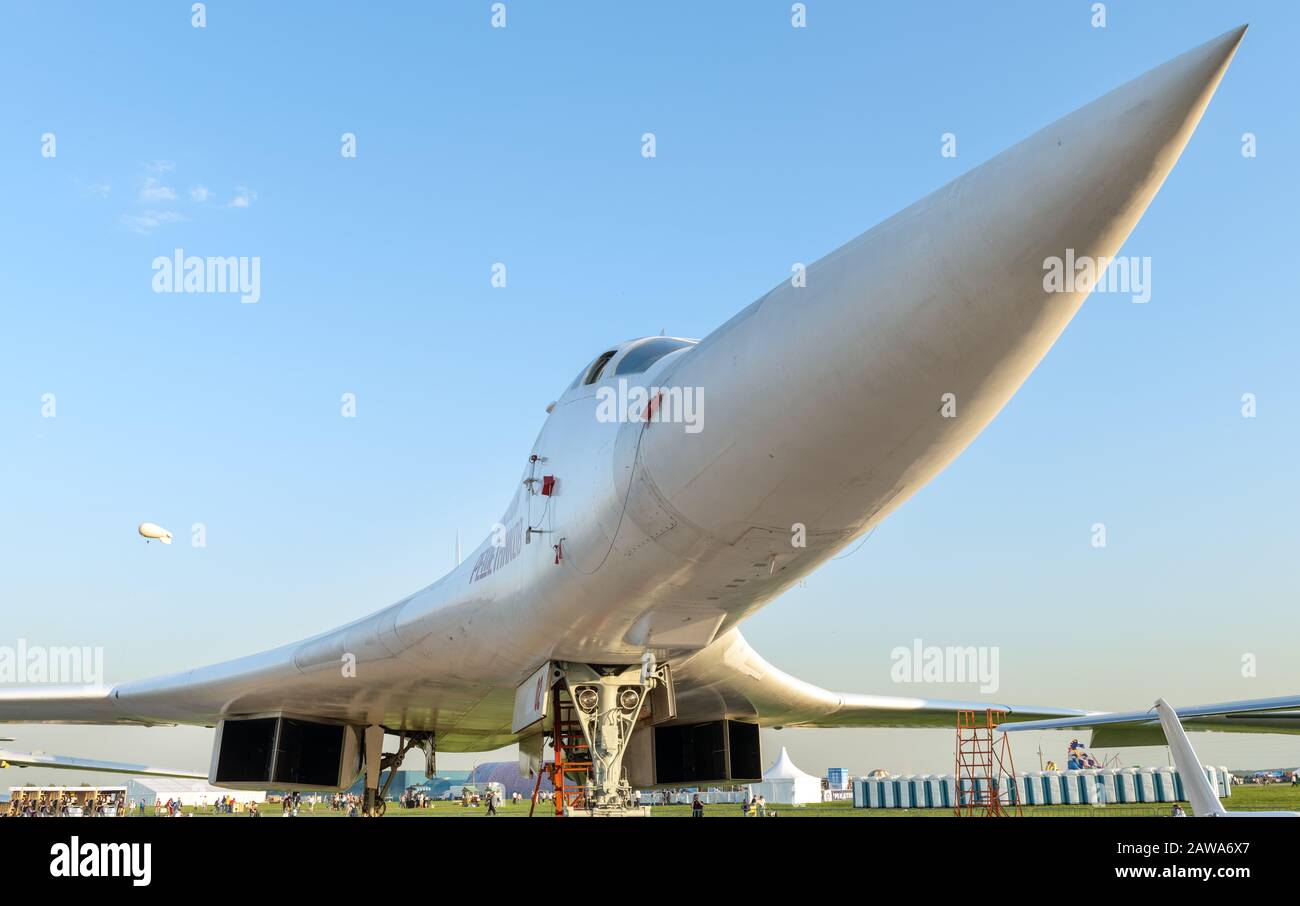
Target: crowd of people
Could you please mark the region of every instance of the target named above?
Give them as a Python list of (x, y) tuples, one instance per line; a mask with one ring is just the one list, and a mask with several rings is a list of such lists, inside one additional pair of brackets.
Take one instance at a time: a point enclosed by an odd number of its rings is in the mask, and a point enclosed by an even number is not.
[(12, 800), (7, 804), (7, 808), (0, 812), (0, 817), (62, 817), (81, 816), (94, 817), (123, 816), (125, 812), (125, 795), (121, 793), (96, 794), (82, 800), (69, 791), (60, 791), (47, 796), (43, 793), (33, 797), (24, 797)]
[(237, 815), (241, 813), (246, 816), (259, 817), (258, 805), (255, 801), (239, 802), (233, 795), (225, 795), (220, 797), (213, 803), (212, 809), (215, 814)]
[(413, 787), (404, 792), (399, 801), (404, 808), (411, 809), (423, 809), (432, 807), (434, 800), (425, 790), (415, 787)]
[[(764, 795), (759, 795), (744, 798), (740, 801), (742, 817), (761, 817), (776, 816), (776, 810), (769, 812)], [(703, 817), (706, 805), (699, 793), (695, 793), (691, 803), (691, 817)]]

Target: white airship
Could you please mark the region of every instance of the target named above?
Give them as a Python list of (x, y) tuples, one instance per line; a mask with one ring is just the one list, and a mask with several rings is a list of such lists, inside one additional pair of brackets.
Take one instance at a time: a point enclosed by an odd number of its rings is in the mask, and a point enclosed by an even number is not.
[(171, 544), (173, 537), (171, 532), (154, 523), (145, 521), (141, 523), (138, 527), (139, 534), (146, 539), (146, 543), (152, 540), (158, 540), (165, 544)]
[[(809, 266), (802, 286), (785, 281), (698, 342), (658, 335), (600, 348), (552, 405), (532, 449), (522, 450), (504, 514), (475, 550), (440, 580), (370, 615), (296, 643), (223, 663), (108, 687), (0, 687), (0, 721), (216, 726), (210, 781), (231, 788), (340, 789), (364, 772), (367, 809), (380, 800), (380, 773), (418, 745), (432, 764), (435, 752), (480, 752), (518, 742), (523, 766), (538, 768), (545, 740), (580, 746), (590, 764), (580, 801), (592, 810), (626, 811), (634, 788), (747, 782), (761, 778), (759, 727), (954, 727), (958, 710), (997, 707), (1012, 721), (1085, 716), (1065, 709), (829, 691), (785, 673), (754, 652), (738, 629), (743, 621), (877, 525), (963, 451), (1003, 407), (1054, 343), (1092, 290), (1088, 282), (1054, 293), (1044, 283), (1044, 262), (1058, 258), (1112, 259), (1156, 195), (1190, 138), (1245, 34), (1243, 26), (1177, 57), (1048, 126)], [(608, 418), (610, 395), (624, 396), (625, 383), (653, 389), (625, 417)], [(1250, 730), (1297, 730), (1296, 713), (1255, 718)], [(708, 396), (708, 419), (675, 419)], [(382, 754), (385, 733), (401, 736), (399, 755)], [(1204, 711), (1190, 725), (1217, 726), (1225, 719)], [(942, 412), (949, 395), (959, 403), (959, 418)]]

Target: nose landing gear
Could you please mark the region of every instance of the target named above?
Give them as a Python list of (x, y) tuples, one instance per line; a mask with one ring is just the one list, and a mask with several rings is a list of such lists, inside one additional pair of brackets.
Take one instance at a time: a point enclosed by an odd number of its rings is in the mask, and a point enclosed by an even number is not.
[(607, 666), (565, 663), (557, 665), (581, 730), (589, 749), (591, 762), (584, 809), (570, 810), (570, 815), (611, 816), (628, 816), (645, 814), (649, 811), (635, 806), (623, 762), (631, 736), (648, 695), (659, 683), (668, 681), (666, 670), (657, 669), (652, 656), (648, 655), (640, 666)]

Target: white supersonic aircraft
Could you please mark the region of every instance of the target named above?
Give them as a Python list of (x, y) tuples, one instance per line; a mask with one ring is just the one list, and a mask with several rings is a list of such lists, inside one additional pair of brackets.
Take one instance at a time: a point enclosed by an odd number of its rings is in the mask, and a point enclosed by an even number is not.
[[(603, 348), (552, 405), (498, 526), (460, 566), (427, 588), (346, 626), (266, 652), (173, 675), (100, 687), (0, 688), (0, 722), (216, 726), (209, 780), (229, 788), (343, 788), (364, 771), (368, 805), (376, 801), (381, 771), (418, 745), (433, 763), (435, 751), (482, 751), (518, 742), (523, 765), (536, 770), (561, 715), (587, 747), (586, 805), (594, 813), (624, 814), (633, 788), (760, 779), (759, 727), (953, 727), (958, 709), (1005, 709), (1009, 721), (1080, 716), (1083, 711), (830, 692), (781, 672), (751, 649), (737, 628), (744, 620), (885, 518), (957, 456), (998, 413), (1064, 330), (1093, 287), (1086, 278), (1064, 291), (1050, 291), (1043, 278), (1049, 258), (1110, 259), (1118, 251), (1181, 155), (1243, 37), (1244, 26), (1184, 53), (1036, 133), (841, 247), (744, 309), (699, 342), (660, 335)], [(398, 753), (382, 754), (385, 732), (402, 737)], [(1290, 718), (1257, 729), (1296, 729)]]

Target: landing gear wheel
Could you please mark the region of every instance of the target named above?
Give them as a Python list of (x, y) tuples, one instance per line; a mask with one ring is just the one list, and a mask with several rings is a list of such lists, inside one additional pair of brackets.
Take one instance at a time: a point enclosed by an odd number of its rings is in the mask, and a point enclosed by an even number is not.
[(380, 799), (375, 804), (373, 808), (373, 817), (383, 817), (386, 812), (386, 801)]

